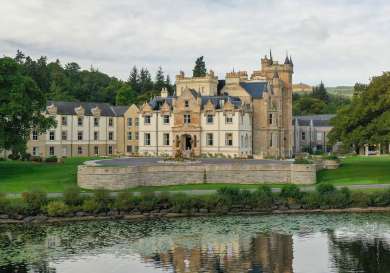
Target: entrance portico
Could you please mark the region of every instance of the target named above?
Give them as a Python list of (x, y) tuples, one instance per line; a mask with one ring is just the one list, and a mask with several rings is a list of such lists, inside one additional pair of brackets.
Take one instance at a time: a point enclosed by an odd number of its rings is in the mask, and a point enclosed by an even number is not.
[(174, 154), (180, 154), (184, 157), (199, 156), (200, 154), (200, 133), (194, 132), (190, 132), (186, 133), (177, 133), (174, 138), (174, 144), (173, 142), (175, 152), (177, 152)]

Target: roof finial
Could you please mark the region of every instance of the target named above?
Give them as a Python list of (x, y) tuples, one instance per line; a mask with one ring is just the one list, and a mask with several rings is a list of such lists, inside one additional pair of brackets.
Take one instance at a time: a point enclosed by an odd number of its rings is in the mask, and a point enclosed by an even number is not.
[(273, 61), (272, 54), (272, 50), (270, 48), (270, 58), (271, 64)]
[(293, 63), (291, 55), (290, 54), (290, 58), (289, 61), (292, 66), (293, 64)]
[(290, 61), (288, 56), (288, 52), (286, 49), (286, 56), (284, 64), (290, 64)]

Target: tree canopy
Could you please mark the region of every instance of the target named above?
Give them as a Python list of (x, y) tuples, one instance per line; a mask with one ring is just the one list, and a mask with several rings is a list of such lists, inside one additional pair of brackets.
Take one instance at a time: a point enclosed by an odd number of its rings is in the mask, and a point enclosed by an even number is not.
[(329, 135), (331, 143), (335, 143), (340, 140), (344, 145), (349, 146), (353, 145), (356, 148), (360, 147), (365, 144), (383, 144), (388, 145), (390, 142), (390, 72), (385, 72), (380, 76), (373, 77), (368, 85), (360, 84), (355, 84), (354, 94), (351, 105), (342, 108), (338, 111), (336, 116), (332, 121), (333, 128)]
[(22, 74), (22, 66), (18, 61), (8, 57), (0, 58), (0, 150), (5, 149), (10, 150), (14, 153), (23, 153), (32, 128), (38, 132), (43, 132), (55, 124), (54, 120), (50, 118), (46, 118), (42, 113), (46, 106), (46, 97), (33, 79)]
[(195, 66), (193, 70), (193, 77), (202, 77), (206, 76), (207, 71), (205, 61), (203, 56), (199, 57), (198, 57), (195, 62)]

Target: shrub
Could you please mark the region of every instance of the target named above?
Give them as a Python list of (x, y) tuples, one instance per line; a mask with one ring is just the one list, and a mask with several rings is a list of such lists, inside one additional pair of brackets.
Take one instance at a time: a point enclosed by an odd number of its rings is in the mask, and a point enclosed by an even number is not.
[(73, 187), (69, 187), (64, 190), (63, 198), (66, 205), (71, 206), (77, 206), (81, 205), (83, 200), (81, 194), (81, 192), (79, 188), (75, 186), (71, 186)]
[(98, 189), (94, 191), (94, 195), (93, 198), (95, 201), (98, 207), (97, 210), (97, 212), (107, 212), (109, 209), (112, 202), (112, 200), (109, 191), (108, 191), (104, 189)]
[(93, 198), (88, 198), (90, 199), (85, 199), (82, 206), (82, 210), (85, 212), (92, 213), (98, 212), (99, 206), (95, 199)]
[(305, 208), (312, 209), (316, 209), (320, 207), (321, 205), (321, 197), (319, 193), (317, 192), (308, 192), (304, 194), (302, 198), (302, 203)]
[(145, 193), (142, 193), (139, 199), (139, 203), (138, 205), (139, 209), (143, 212), (148, 212), (154, 210), (157, 206), (158, 200), (154, 192), (149, 192)]
[(7, 214), (9, 210), (8, 211), (9, 207), (9, 201), (6, 197), (6, 194), (1, 192), (0, 193), (0, 214)]
[(322, 159), (329, 160), (334, 160), (339, 161), (339, 157), (338, 159), (337, 155), (333, 154), (330, 155), (322, 157), (324, 158)]
[(387, 190), (378, 192), (374, 192), (370, 197), (370, 205), (377, 206), (386, 206), (390, 205), (390, 189)]
[(327, 183), (321, 183), (316, 186), (316, 191), (322, 195), (327, 194), (331, 194), (336, 192), (336, 189), (334, 185)]
[(45, 160), (45, 162), (50, 163), (57, 163), (58, 161), (58, 160), (56, 156), (49, 156), (51, 157), (47, 157)]
[(294, 162), (294, 164), (312, 164), (312, 162), (306, 159), (295, 159)]
[(273, 197), (271, 189), (268, 185), (261, 185), (252, 195), (252, 203), (254, 207), (259, 208), (263, 208), (267, 209), (272, 207), (273, 199)]
[(20, 154), (16, 153), (12, 153), (8, 155), (8, 158), (12, 160), (16, 160), (20, 159)]
[(34, 190), (36, 191), (22, 193), (22, 198), (26, 205), (26, 212), (31, 215), (35, 215), (41, 212), (41, 208), (47, 203), (47, 194), (44, 192), (38, 190)]
[(38, 156), (31, 156), (30, 159), (31, 161), (36, 162), (42, 162), (42, 157)]
[(358, 191), (360, 192), (352, 192), (351, 197), (352, 206), (355, 207), (368, 207), (368, 206), (370, 203), (370, 199), (368, 195), (368, 194)]
[(21, 156), (21, 160), (25, 161), (29, 161), (31, 157), (31, 154), (27, 153), (22, 153)]
[(117, 196), (114, 203), (114, 208), (120, 211), (130, 211), (133, 207), (134, 209), (134, 203), (133, 194), (127, 191), (122, 191), (124, 192), (120, 192)]
[(59, 217), (63, 216), (67, 214), (69, 210), (69, 207), (62, 201), (53, 201), (49, 202), (46, 208), (47, 212), (48, 215), (52, 217)]
[(173, 195), (172, 195), (171, 199), (173, 211), (178, 213), (180, 212), (184, 212), (190, 210), (192, 207), (192, 202), (191, 198), (187, 195), (183, 193), (178, 193)]
[(302, 196), (302, 194), (298, 186), (293, 184), (289, 184), (283, 186), (280, 193), (280, 197), (284, 198), (285, 199), (291, 198), (297, 200), (299, 200)]

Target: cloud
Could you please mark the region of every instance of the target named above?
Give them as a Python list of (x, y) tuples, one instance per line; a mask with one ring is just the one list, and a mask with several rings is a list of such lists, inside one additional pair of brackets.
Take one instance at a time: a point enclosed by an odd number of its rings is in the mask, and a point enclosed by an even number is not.
[(281, 0), (201, 0), (197, 1), (183, 0), (117, 0), (113, 1), (95, 0), (72, 0), (64, 1), (42, 0), (27, 1), (21, 0), (3, 0), (0, 12), (0, 54), (13, 55), (19, 49), (34, 57), (45, 55), (54, 60), (58, 57), (62, 62), (76, 61), (86, 69), (92, 65), (107, 73), (126, 79), (132, 65), (145, 66), (154, 71), (161, 65), (166, 72), (173, 76), (180, 70), (191, 71), (195, 58), (204, 54), (208, 66), (217, 72), (220, 77), (233, 68), (249, 70), (258, 69), (260, 59), (271, 47), (275, 56), (283, 61), (286, 50), (293, 55), (295, 66), (294, 80), (314, 84), (322, 80), (329, 85), (344, 84), (352, 84), (358, 81), (367, 81), (369, 77), (389, 69), (390, 54), (388, 50), (390, 43), (388, 32), (390, 28), (390, 2), (383, 0), (330, 0), (326, 1), (314, 0), (299, 0), (295, 1)]

